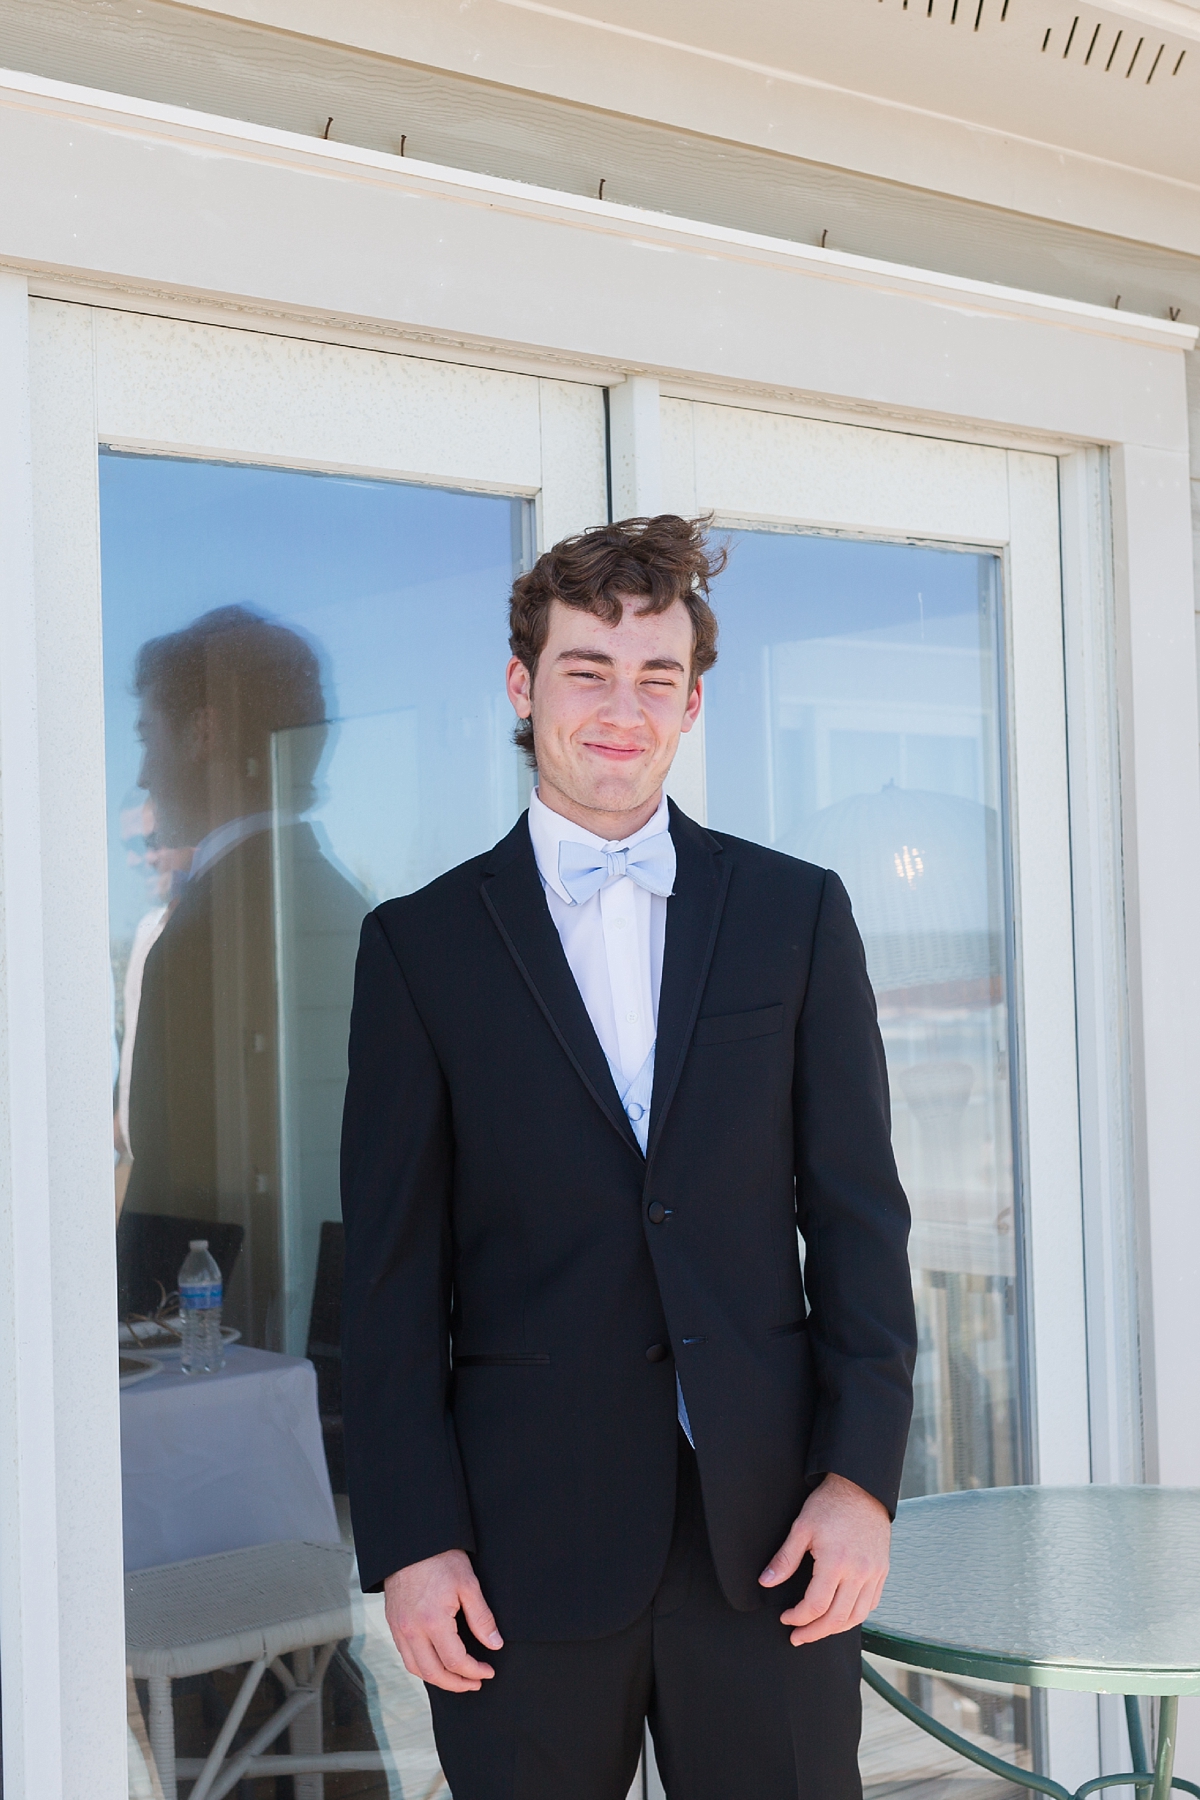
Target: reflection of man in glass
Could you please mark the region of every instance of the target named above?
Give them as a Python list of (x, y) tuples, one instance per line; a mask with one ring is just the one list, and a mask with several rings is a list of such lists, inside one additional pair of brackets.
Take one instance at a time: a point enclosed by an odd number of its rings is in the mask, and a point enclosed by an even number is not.
[(325, 920), (335, 934), (352, 929), (363, 909), (356, 895), (319, 852), (311, 827), (299, 821), (313, 800), (313, 779), (328, 734), (318, 659), (308, 641), (290, 629), (237, 606), (213, 610), (182, 630), (144, 643), (137, 657), (134, 679), (144, 753), (139, 779), (153, 807), (157, 845), (166, 853), (191, 846), (190, 871), (145, 962), (130, 1083), (128, 1132), (133, 1158), (125, 1211), (239, 1222), (246, 1232), (238, 1292), (231, 1296), (238, 1323), (261, 1342), (279, 1283), (279, 1069), (277, 982), (277, 876), (287, 880), (290, 909)]

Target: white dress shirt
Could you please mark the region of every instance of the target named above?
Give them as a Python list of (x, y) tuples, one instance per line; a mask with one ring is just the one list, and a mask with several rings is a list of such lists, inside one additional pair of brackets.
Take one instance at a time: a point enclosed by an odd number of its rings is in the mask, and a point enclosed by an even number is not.
[(187, 879), (193, 880), (248, 838), (270, 829), (277, 819), (280, 824), (292, 823), (291, 816), (279, 816), (267, 810), (255, 814), (238, 817), (226, 821), (205, 836), (194, 848)]
[[(667, 898), (651, 893), (627, 876), (611, 877), (583, 904), (572, 902), (559, 877), (559, 844), (566, 839), (610, 852), (628, 848), (669, 829), (669, 809), (665, 794), (652, 818), (637, 832), (621, 840), (604, 840), (545, 806), (535, 788), (530, 801), (528, 822), (535, 858), (551, 915), (584, 1004), (610, 1067), (617, 1092), (644, 1155), (647, 1149), (667, 911)], [(677, 1371), (678, 1413), (690, 1442), (692, 1435)]]
[(666, 796), (651, 819), (640, 831), (623, 840), (604, 840), (546, 807), (535, 790), (529, 804), (529, 830), (548, 905), (571, 969), (643, 1154), (648, 1142), (649, 1105), (666, 925), (666, 898), (652, 894), (628, 876), (610, 878), (587, 902), (575, 905), (562, 885), (558, 872), (559, 846), (564, 839), (611, 851), (630, 847), (670, 829)]

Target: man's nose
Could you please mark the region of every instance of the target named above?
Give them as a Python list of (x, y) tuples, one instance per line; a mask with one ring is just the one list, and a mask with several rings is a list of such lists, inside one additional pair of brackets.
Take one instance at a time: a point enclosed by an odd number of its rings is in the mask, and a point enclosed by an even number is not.
[(604, 723), (629, 727), (640, 725), (642, 721), (642, 711), (634, 684), (617, 681), (609, 688), (602, 714)]

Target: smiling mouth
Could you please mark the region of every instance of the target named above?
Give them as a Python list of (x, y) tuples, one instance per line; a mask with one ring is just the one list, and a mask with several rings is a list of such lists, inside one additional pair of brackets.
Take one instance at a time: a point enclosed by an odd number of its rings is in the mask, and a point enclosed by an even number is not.
[(624, 746), (590, 742), (586, 742), (584, 748), (588, 751), (612, 759), (620, 761), (628, 761), (639, 757), (644, 753), (639, 746)]

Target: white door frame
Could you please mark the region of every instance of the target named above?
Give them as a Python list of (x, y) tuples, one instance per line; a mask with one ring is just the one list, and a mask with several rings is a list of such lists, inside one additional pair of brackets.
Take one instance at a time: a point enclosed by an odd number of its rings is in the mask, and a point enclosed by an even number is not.
[(25, 399), (36, 479), (20, 446), (0, 467), (0, 523), (31, 544), (4, 597), (0, 848), (5, 876), (6, 1008), (1, 1018), (7, 1080), (5, 1267), (13, 1279), (0, 1286), (0, 1337), (8, 1427), (0, 1476), (5, 1588), (3, 1643), (6, 1775), (16, 1795), (124, 1795), (126, 1749), (120, 1483), (111, 1135), (111, 1005), (108, 973), (98, 486), (98, 446), (321, 469), (536, 498), (539, 532), (555, 539), (605, 516), (604, 396), (597, 386), (98, 310), (28, 297), (23, 279), (0, 275), (0, 399)]

